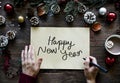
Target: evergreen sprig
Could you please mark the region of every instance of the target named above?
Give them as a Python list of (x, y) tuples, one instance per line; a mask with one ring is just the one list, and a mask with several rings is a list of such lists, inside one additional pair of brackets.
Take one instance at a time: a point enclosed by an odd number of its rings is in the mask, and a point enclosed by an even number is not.
[(48, 11), (52, 10), (50, 9), (52, 5), (57, 5), (57, 0), (45, 0), (43, 1), (45, 4), (44, 8), (46, 12), (46, 14), (50, 12)]
[(86, 0), (84, 3), (84, 4), (89, 6), (89, 9), (96, 6), (96, 8), (99, 8), (103, 6), (107, 1), (108, 0)]
[(43, 2), (43, 0), (29, 0), (30, 5), (32, 6), (36, 6)]
[(77, 2), (73, 0), (69, 1), (66, 5), (66, 6), (64, 10), (65, 13), (74, 15), (74, 16), (78, 15), (76, 14), (79, 13), (78, 7), (79, 9), (80, 7), (82, 11), (82, 9), (84, 4), (78, 1)]
[(74, 8), (75, 2), (73, 1), (71, 1), (67, 3), (65, 8), (64, 11), (64, 12), (69, 13), (74, 10)]
[(24, 0), (13, 0), (14, 5), (17, 6), (22, 6), (24, 4)]
[[(44, 1), (45, 0), (29, 0), (30, 5), (32, 6), (36, 6), (40, 3)], [(13, 0), (14, 5), (17, 6), (23, 6), (24, 4), (24, 0)]]

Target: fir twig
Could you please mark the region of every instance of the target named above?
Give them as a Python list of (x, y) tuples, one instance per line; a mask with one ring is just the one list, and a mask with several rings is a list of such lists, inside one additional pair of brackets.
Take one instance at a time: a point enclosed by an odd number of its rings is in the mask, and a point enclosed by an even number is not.
[(20, 6), (24, 4), (24, 0), (13, 0), (15, 6)]
[(72, 11), (73, 11), (74, 7), (73, 9), (74, 5), (75, 2), (74, 1), (71, 1), (67, 3), (65, 8), (64, 11), (64, 12), (69, 13)]
[[(78, 12), (79, 13), (80, 12), (80, 13), (84, 13), (84, 11), (81, 10), (84, 10), (85, 5), (84, 4), (78, 1), (76, 2), (74, 0), (69, 1), (68, 3), (66, 4), (66, 6), (64, 10), (65, 13), (67, 13), (67, 14), (72, 14), (72, 15), (76, 16)], [(80, 12), (80, 10), (83, 12)], [(78, 9), (78, 8), (80, 8)], [(79, 10), (79, 9), (81, 9)]]
[(50, 9), (53, 4), (56, 5), (57, 5), (57, 0), (44, 0), (43, 2), (45, 3), (44, 10), (45, 8), (46, 14), (50, 12), (48, 11), (52, 10)]
[(42, 0), (36, 0), (38, 1), (34, 0), (30, 0), (30, 5), (32, 6), (36, 6), (40, 4), (40, 3), (44, 1)]
[(108, 0), (87, 0), (83, 3), (86, 5), (89, 5), (89, 9), (90, 9), (96, 6), (96, 8), (99, 8), (103, 6), (107, 1)]
[(108, 1), (106, 0), (102, 0), (102, 2), (96, 7), (98, 8), (102, 7), (104, 5), (106, 5), (104, 4)]

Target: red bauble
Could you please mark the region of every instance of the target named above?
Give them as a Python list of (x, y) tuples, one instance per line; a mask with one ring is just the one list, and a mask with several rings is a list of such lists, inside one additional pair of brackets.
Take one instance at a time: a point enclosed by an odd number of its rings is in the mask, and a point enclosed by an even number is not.
[(106, 57), (105, 61), (107, 65), (112, 66), (115, 62), (115, 58), (111, 57)]
[(14, 12), (14, 8), (12, 4), (7, 3), (6, 5), (5, 3), (4, 10), (7, 12), (5, 13), (12, 14)]
[(117, 14), (113, 12), (110, 12), (108, 13), (106, 18), (108, 22), (112, 22), (116, 20), (117, 16)]

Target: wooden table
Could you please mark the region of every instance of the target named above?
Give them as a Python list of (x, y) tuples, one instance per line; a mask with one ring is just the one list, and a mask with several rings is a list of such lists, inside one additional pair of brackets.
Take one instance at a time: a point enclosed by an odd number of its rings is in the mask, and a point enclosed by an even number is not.
[[(104, 73), (100, 72), (99, 73), (96, 80), (97, 82), (98, 83), (120, 83), (120, 57), (118, 56), (114, 56), (116, 60), (115, 64), (113, 66), (109, 67), (106, 66), (105, 62), (105, 58), (111, 54), (107, 53), (104, 47), (104, 43), (106, 38), (111, 35), (116, 33), (116, 31), (119, 27), (119, 16), (115, 22), (111, 24), (106, 23), (105, 18), (103, 17), (99, 17), (98, 14), (98, 10), (94, 9), (90, 9), (97, 15), (97, 21), (101, 23), (103, 27), (102, 26), (102, 30), (98, 33), (96, 33), (91, 30), (90, 33), (90, 55), (96, 57), (100, 65), (108, 69), (109, 71), (108, 73)], [(5, 35), (5, 33), (9, 30), (15, 30), (17, 31), (16, 35), (16, 39), (14, 41), (10, 41), (8, 47), (9, 52), (10, 50), (11, 58), (11, 63), (10, 67), (15, 68), (17, 69), (18, 65), (18, 61), (20, 60), (20, 54), (25, 45), (29, 45), (30, 43), (30, 28), (31, 26), (27, 18), (25, 21), (25, 26), (18, 26), (17, 20), (17, 16), (21, 15), (26, 16), (26, 10), (28, 6), (28, 5), (22, 8), (15, 8), (15, 12), (16, 14), (12, 17), (8, 17), (3, 9), (5, 3), (9, 2), (12, 3), (11, 0), (1, 0), (2, 4), (0, 4), (3, 7), (1, 8), (0, 9), (0, 15), (2, 15), (6, 17), (6, 25), (1, 27), (0, 28), (0, 35)], [(73, 70), (41, 70), (38, 77), (38, 83), (86, 83), (83, 71)], [(65, 15), (62, 11), (59, 15), (53, 16), (50, 17), (50, 16), (44, 18), (40, 18), (40, 26), (49, 27), (83, 27), (88, 26), (84, 23), (83, 19), (83, 15), (77, 15), (74, 22), (72, 24), (68, 24), (64, 21)], [(3, 69), (3, 61), (1, 55), (0, 57), (0, 83), (17, 83), (19, 78), (19, 75), (18, 75), (11, 79), (8, 79), (5, 75)], [(115, 4), (106, 4), (105, 7), (106, 7), (108, 11), (113, 11), (117, 13), (119, 15), (119, 12), (115, 10), (114, 5)]]

